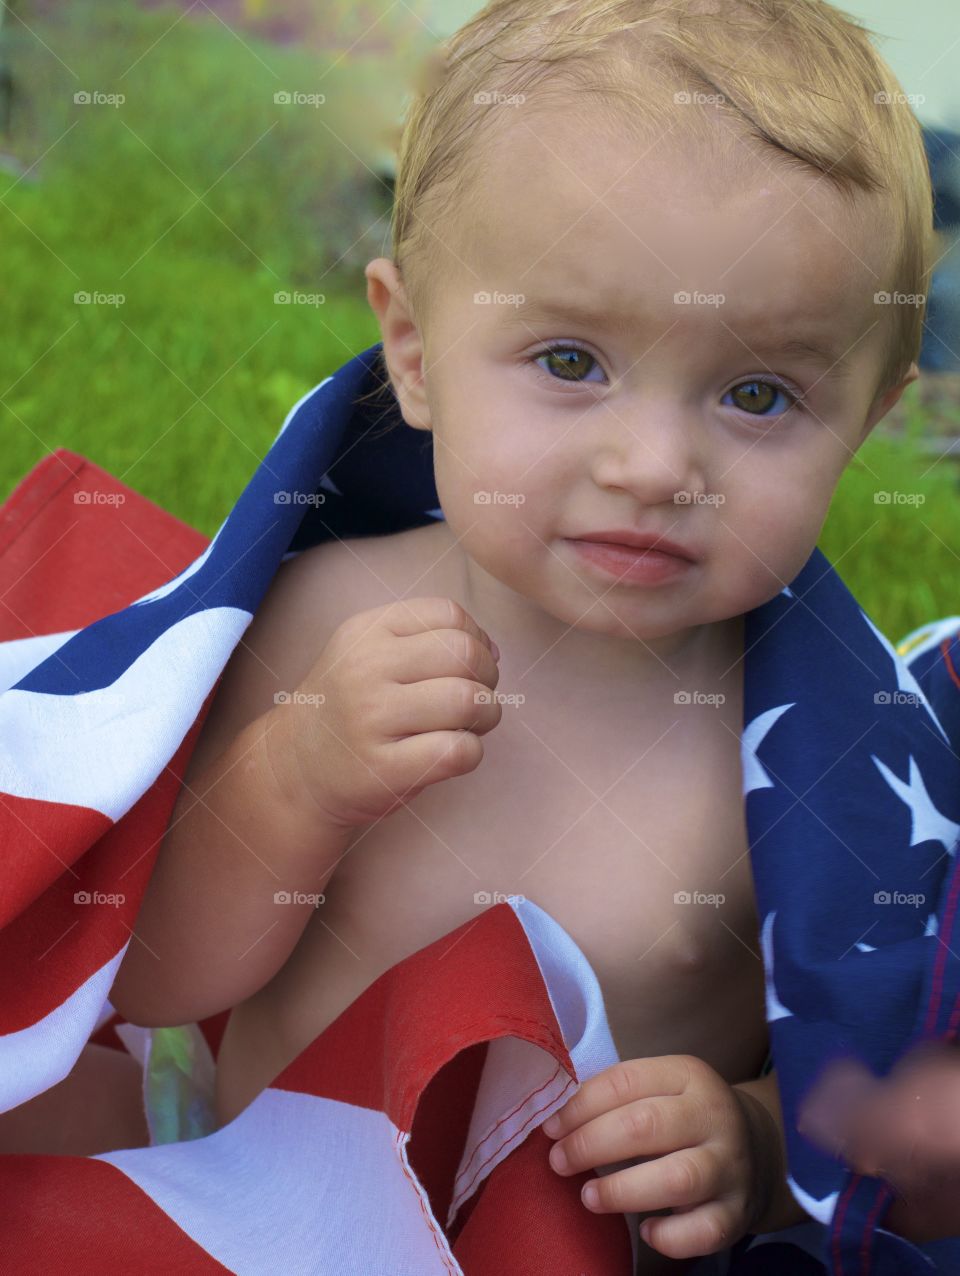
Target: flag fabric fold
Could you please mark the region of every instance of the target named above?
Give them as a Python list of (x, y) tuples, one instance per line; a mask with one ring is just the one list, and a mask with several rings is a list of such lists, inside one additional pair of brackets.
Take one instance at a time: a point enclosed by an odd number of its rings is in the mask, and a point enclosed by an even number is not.
[[(111, 1259), (131, 1271), (188, 1271), (628, 1273), (637, 1250), (636, 1216), (592, 1216), (579, 1202), (579, 1183), (551, 1173), (540, 1123), (587, 1077), (616, 1061), (596, 978), (572, 940), (534, 901), (511, 898), (385, 973), (231, 1124), (206, 1137), (89, 1157), (1, 1156), (0, 1260), (14, 1271), (98, 1270)], [(224, 667), (283, 560), (325, 539), (395, 532), (440, 518), (430, 438), (364, 397), (378, 385), (379, 343), (350, 360), (292, 407), (274, 443), (210, 543), (72, 453), (47, 458), (0, 512), (0, 848), (0, 955), (7, 978), (0, 1018), (0, 1111), (16, 1106), (60, 1081), (112, 1012), (108, 1000), (185, 766)], [(960, 834), (960, 616), (923, 627), (894, 648), (865, 613), (819, 549), (791, 583), (745, 618), (743, 788), (766, 983), (766, 1011), (787, 1129), (791, 1189), (813, 1219), (796, 1244), (838, 1276), (960, 1272), (960, 1239), (916, 1247), (881, 1226), (890, 1191), (819, 1152), (795, 1132), (798, 1105), (828, 1061), (849, 1052), (882, 1074), (921, 1036), (955, 1037), (960, 1014), (957, 845)], [(777, 1270), (786, 1273), (787, 1235), (751, 1239), (748, 1257), (777, 1244)]]

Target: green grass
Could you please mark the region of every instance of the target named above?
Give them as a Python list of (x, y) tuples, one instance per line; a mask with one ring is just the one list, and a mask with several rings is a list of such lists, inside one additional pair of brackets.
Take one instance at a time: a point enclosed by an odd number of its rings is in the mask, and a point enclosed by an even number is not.
[[(284, 110), (272, 102), (278, 89), (314, 92), (326, 66), (315, 54), (234, 37), (217, 20), (173, 22), (179, 11), (74, 1), (43, 17), (26, 14), (34, 33), (11, 25), (10, 57), (30, 96), (14, 140), (28, 163), (45, 152), (33, 182), (0, 175), (5, 338), (0, 344), (0, 501), (41, 457), (58, 446), (78, 451), (208, 535), (216, 529), (272, 441), (288, 409), (303, 392), (379, 337), (360, 266), (334, 267), (363, 225), (388, 210), (387, 199), (307, 109)], [(866, 610), (893, 639), (940, 615), (960, 613), (960, 519), (955, 462), (931, 465), (904, 446), (874, 434), (845, 473), (820, 543)], [(274, 292), (293, 289), (327, 294), (323, 307), (275, 306)], [(75, 91), (124, 92), (122, 108), (74, 106)], [(75, 305), (77, 291), (125, 294), (120, 307)], [(876, 504), (875, 492), (922, 493), (924, 504)], [(925, 421), (915, 409), (911, 429), (922, 434)]]
[[(31, 181), (0, 174), (5, 341), (0, 342), (0, 409), (4, 444), (0, 466), (0, 500), (45, 453), (60, 446), (80, 452), (209, 535), (215, 530), (275, 435), (289, 407), (311, 386), (380, 336), (366, 301), (362, 268), (329, 270), (358, 232), (347, 206), (365, 184), (388, 210), (389, 200), (371, 175), (352, 167), (309, 108), (279, 108), (272, 99), (278, 89), (311, 91), (324, 65), (314, 55), (236, 39), (217, 21), (173, 23), (177, 10), (140, 11), (74, 1), (54, 18), (27, 17), (34, 33), (12, 28), (12, 59), (19, 81), (29, 86), (29, 106), (14, 135), (27, 162), (50, 148)], [(127, 96), (122, 107), (74, 105), (74, 92), (95, 90)], [(325, 295), (323, 306), (274, 305), (274, 292), (293, 289)], [(74, 304), (76, 292), (126, 295), (121, 306)]]

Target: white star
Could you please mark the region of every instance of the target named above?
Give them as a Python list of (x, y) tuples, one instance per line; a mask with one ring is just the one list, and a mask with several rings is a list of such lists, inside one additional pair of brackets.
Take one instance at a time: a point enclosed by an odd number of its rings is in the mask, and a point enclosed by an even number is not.
[(945, 741), (949, 745), (949, 739), (925, 694), (904, 660), (898, 653), (886, 636), (877, 628), (862, 609), (861, 615), (889, 654), (894, 663), (898, 681), (898, 690), (916, 697), (923, 705)]
[(911, 847), (928, 840), (939, 841), (950, 855), (954, 853), (957, 837), (960, 832), (960, 825), (950, 820), (935, 808), (926, 789), (918, 765), (911, 754), (909, 760), (909, 783), (903, 781), (875, 756), (870, 756), (895, 794), (911, 809)]
[(793, 706), (795, 702), (770, 709), (760, 714), (744, 729), (741, 739), (741, 757), (743, 773), (743, 792), (744, 796), (756, 789), (773, 787), (773, 783), (757, 758), (756, 752), (768, 732), (783, 713)]
[(936, 936), (938, 933), (938, 921), (935, 913), (931, 913), (928, 918), (925, 927), (924, 936)]
[(862, 952), (871, 952), (876, 950), (875, 947), (860, 941), (857, 941), (855, 945), (858, 950)]
[(336, 495), (342, 495), (342, 492), (337, 487), (329, 476), (325, 473), (322, 477), (318, 485), (319, 487)]
[(763, 924), (761, 935), (761, 941), (765, 971), (766, 999), (766, 1017), (768, 1023), (783, 1018), (792, 1016), (792, 1012), (782, 1004), (777, 994), (773, 978), (774, 960), (772, 933), (775, 911), (771, 911), (766, 918)]
[(426, 514), (438, 520), (443, 520), (445, 517), (444, 513), (441, 507), (437, 507), (434, 509), (425, 511)]
[(813, 1218), (827, 1226), (831, 1222), (836, 1204), (839, 1196), (839, 1192), (834, 1192), (821, 1199), (815, 1198), (801, 1187), (792, 1176), (787, 1174), (787, 1182), (793, 1195), (804, 1210)]
[(795, 596), (789, 585), (785, 585), (780, 592), (781, 596), (785, 596), (789, 598), (794, 598)]

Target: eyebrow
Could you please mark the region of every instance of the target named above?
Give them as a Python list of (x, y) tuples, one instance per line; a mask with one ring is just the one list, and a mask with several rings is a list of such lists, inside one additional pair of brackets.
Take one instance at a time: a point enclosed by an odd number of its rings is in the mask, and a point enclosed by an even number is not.
[[(518, 327), (528, 320), (564, 319), (575, 321), (610, 332), (629, 333), (640, 327), (636, 316), (617, 310), (532, 299), (508, 308), (510, 312), (504, 323), (510, 327)], [(743, 343), (744, 349), (760, 356), (791, 357), (824, 367), (823, 378), (839, 379), (851, 375), (852, 368), (844, 355), (838, 355), (836, 351), (815, 341), (793, 336), (778, 337), (769, 333), (758, 335), (753, 342), (728, 325), (732, 334)]]

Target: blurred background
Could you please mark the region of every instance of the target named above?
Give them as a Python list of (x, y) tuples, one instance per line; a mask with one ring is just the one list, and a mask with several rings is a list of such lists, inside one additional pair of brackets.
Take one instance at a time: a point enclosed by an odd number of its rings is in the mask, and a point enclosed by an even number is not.
[[(209, 536), (214, 533), (273, 440), (287, 411), (302, 394), (380, 336), (365, 297), (364, 265), (390, 249), (389, 224), (398, 125), (426, 55), (481, 6), (461, 0), (0, 0), (0, 230), (3, 339), (0, 343), (0, 503), (40, 457), (60, 446), (79, 452)], [(850, 465), (819, 543), (863, 604), (892, 639), (933, 617), (960, 613), (960, 12), (954, 0), (863, 0), (840, 6), (873, 29), (925, 129), (935, 191), (940, 245), (921, 359), (922, 375)]]

